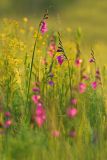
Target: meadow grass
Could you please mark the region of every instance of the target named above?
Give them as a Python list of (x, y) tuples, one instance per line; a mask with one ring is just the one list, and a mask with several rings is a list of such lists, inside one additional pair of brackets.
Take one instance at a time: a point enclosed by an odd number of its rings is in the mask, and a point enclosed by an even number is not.
[[(80, 29), (71, 33), (70, 27), (67, 29), (68, 39), (65, 32), (58, 33), (58, 30), (47, 29), (47, 24), (49, 21), (46, 14), (40, 22), (40, 24), (35, 26), (25, 17), (22, 21), (18, 21), (11, 19), (2, 19), (0, 26), (0, 102), (0, 159), (3, 160), (37, 160), (103, 160), (107, 160), (107, 143), (106, 100), (106, 84), (107, 78), (106, 74), (107, 72), (106, 65), (100, 64), (101, 59), (99, 57), (96, 52), (96, 48), (89, 49), (89, 53), (85, 54), (86, 51), (82, 45), (81, 38), (82, 37)], [(69, 33), (73, 37), (69, 40)], [(100, 48), (96, 47), (99, 52)]]

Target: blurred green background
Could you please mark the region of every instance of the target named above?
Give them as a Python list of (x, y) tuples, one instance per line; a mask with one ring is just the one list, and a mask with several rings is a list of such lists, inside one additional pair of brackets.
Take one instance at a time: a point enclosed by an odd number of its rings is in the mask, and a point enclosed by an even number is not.
[(0, 6), (1, 14), (9, 13), (13, 13), (17, 14), (18, 11), (18, 14), (34, 14), (36, 12), (42, 12), (40, 11), (46, 8), (48, 8), (49, 9), (51, 13), (55, 12), (59, 10), (64, 6), (64, 7), (68, 5), (73, 3), (74, 2), (79, 1), (77, 0), (65, 0), (67, 1), (63, 0), (0, 0)]
[(0, 0), (0, 16), (3, 17), (13, 17), (17, 18), (22, 17), (26, 17), (24, 16), (30, 17), (30, 19), (40, 19), (40, 18), (43, 13), (44, 9), (48, 9), (51, 17), (50, 20), (53, 27), (57, 27), (60, 29), (65, 30), (65, 28), (70, 27), (74, 29), (78, 27), (81, 27), (85, 39), (87, 43), (92, 44), (97, 42), (101, 42), (106, 43), (107, 41), (107, 0), (58, 0)]

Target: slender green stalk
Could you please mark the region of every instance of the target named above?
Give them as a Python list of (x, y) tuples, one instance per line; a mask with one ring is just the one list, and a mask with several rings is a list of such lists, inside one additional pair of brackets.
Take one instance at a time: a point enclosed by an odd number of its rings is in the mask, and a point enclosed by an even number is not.
[(70, 65), (69, 60), (64, 51), (64, 56), (66, 57), (68, 65), (68, 69), (69, 77), (69, 85), (71, 93), (72, 95), (72, 89), (71, 76)]
[(71, 77), (70, 65), (69, 60), (67, 56), (63, 46), (62, 43), (61, 39), (60, 38), (60, 33), (58, 31), (59, 41), (59, 47), (58, 47), (60, 51), (61, 52), (62, 52), (64, 57), (66, 58), (68, 65), (69, 79), (69, 85), (71, 93), (72, 95), (72, 90)]
[(68, 59), (67, 58), (68, 63), (68, 67), (69, 75), (69, 80), (70, 90), (72, 93), (72, 86), (71, 81), (71, 77), (70, 64)]
[[(30, 72), (28, 84), (27, 96), (26, 107), (27, 107), (28, 107), (29, 95), (30, 88), (31, 82), (32, 72), (34, 61), (35, 54), (37, 42), (39, 34), (40, 26), (41, 23), (40, 22), (38, 29), (37, 36), (34, 43), (34, 47), (33, 50), (31, 63), (30, 68)], [(26, 108), (26, 109), (27, 109), (27, 108)]]

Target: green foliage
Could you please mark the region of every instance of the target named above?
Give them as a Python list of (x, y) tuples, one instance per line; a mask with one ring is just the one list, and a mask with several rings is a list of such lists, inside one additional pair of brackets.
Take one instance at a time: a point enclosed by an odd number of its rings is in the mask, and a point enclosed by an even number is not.
[[(70, 32), (70, 29), (62, 39), (60, 35), (51, 31), (43, 35), (39, 31), (37, 37), (37, 29), (31, 24), (27, 18), (24, 18), (21, 22), (14, 20), (10, 20), (4, 19), (0, 26), (0, 77), (0, 159), (4, 160), (65, 160), (69, 159), (76, 160), (106, 160), (107, 154), (106, 147), (107, 149), (107, 138), (106, 131), (107, 133), (106, 106), (106, 87), (107, 71), (106, 67), (102, 67), (96, 60), (96, 63), (89, 63), (89, 55), (84, 54), (84, 49), (81, 53), (81, 41), (82, 33), (80, 28), (78, 28), (77, 32), (72, 35), (72, 41), (65, 40)], [(32, 95), (35, 95), (32, 91), (35, 82), (40, 82), (40, 95), (42, 99), (42, 102), (46, 111), (46, 122), (40, 128), (34, 118), (35, 114), (35, 109), (38, 107), (32, 101)], [(53, 57), (49, 56), (49, 43), (55, 35), (56, 48), (61, 49), (61, 52), (55, 52)], [(95, 76), (96, 66), (100, 67), (101, 72), (100, 75), (101, 77), (97, 80), (103, 83), (103, 85), (100, 84), (96, 89), (92, 87), (91, 83), (95, 80)], [(76, 116), (70, 118), (67, 114), (68, 107), (75, 107), (78, 111)], [(79, 93), (79, 86), (80, 82), (85, 83), (87, 87), (84, 93)], [(87, 61), (79, 66), (77, 66), (75, 60), (83, 57)], [(57, 58), (60, 55), (65, 56), (63, 63), (59, 66)], [(11, 119), (12, 123), (8, 128), (5, 124), (6, 118)], [(76, 105), (72, 105), (70, 101), (76, 97), (78, 101)], [(58, 130), (61, 134), (55, 137), (53, 133), (54, 130)], [(88, 80), (83, 79), (83, 73), (89, 76)], [(6, 117), (5, 113), (9, 111), (11, 113), (11, 117)], [(54, 86), (49, 85), (49, 80), (53, 80)], [(35, 49), (32, 48), (36, 37)], [(49, 75), (51, 72), (55, 75), (50, 78)], [(44, 58), (46, 58), (47, 63), (43, 63)], [(97, 60), (98, 56), (99, 55), (95, 55)], [(32, 56), (32, 51), (35, 56)], [(29, 78), (30, 73), (31, 73), (31, 77)], [(33, 58), (33, 64), (31, 62)]]

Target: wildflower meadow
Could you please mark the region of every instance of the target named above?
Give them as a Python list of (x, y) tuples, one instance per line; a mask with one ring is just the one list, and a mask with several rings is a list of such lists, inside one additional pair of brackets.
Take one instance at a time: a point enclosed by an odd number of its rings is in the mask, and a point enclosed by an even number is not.
[(19, 19), (3, 18), (0, 22), (0, 160), (77, 160), (107, 160), (107, 96), (106, 92), (107, 82), (107, 69), (105, 64), (100, 64), (100, 59), (95, 48), (91, 45), (88, 49), (87, 55), (85, 54), (86, 50), (82, 48), (82, 33), (80, 27), (75, 30), (68, 28), (64, 32), (60, 31), (60, 26), (57, 28), (51, 28), (50, 21), (51, 23), (51, 18), (47, 10), (46, 10), (36, 24), (26, 17)]

